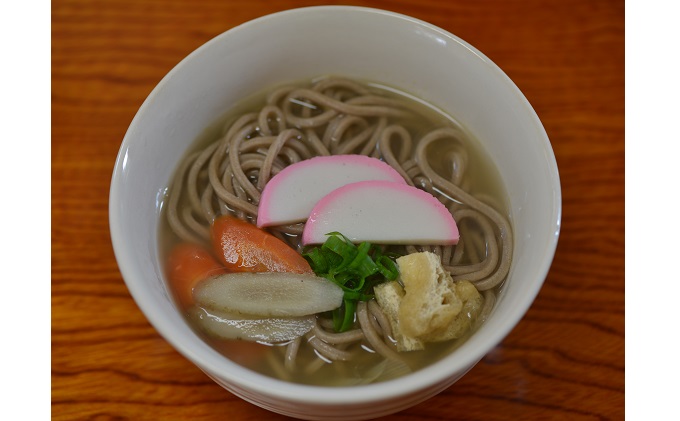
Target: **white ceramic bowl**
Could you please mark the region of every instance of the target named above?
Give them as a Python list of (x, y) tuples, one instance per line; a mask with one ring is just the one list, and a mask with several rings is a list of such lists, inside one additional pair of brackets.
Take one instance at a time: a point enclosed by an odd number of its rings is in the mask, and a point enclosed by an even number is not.
[[(181, 353), (224, 388), (250, 402), (281, 414), (307, 419), (367, 419), (403, 410), (440, 392), (460, 378), (509, 333), (527, 311), (545, 279), (555, 251), (560, 228), (561, 196), (558, 172), (550, 142), (534, 110), (513, 82), (492, 62), (472, 46), (442, 29), (409, 17), (385, 11), (353, 7), (332, 6), (297, 9), (266, 16), (227, 31), (190, 54), (163, 79), (144, 102), (124, 138), (114, 170), (110, 194), (110, 231), (120, 270), (135, 301), (158, 332)], [(159, 257), (158, 232), (160, 198), (180, 158), (189, 144), (233, 102), (280, 82), (310, 78), (325, 74), (336, 74), (382, 82), (397, 87), (438, 106), (461, 121), (482, 142), (498, 168), (508, 192), (515, 235), (515, 245), (512, 268), (504, 290), (491, 317), (465, 344), (443, 360), (405, 377), (379, 384), (342, 388), (326, 388), (287, 383), (252, 372), (223, 357), (197, 337), (174, 306), (164, 282)]]

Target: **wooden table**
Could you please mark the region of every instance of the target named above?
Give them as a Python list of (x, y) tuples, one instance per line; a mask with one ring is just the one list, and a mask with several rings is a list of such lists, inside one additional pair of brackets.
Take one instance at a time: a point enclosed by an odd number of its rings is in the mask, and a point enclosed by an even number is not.
[[(346, 3), (388, 9), (428, 21), (461, 37), (490, 57), (513, 79), (537, 111), (551, 139), (561, 174), (563, 199), (562, 233), (552, 269), (534, 305), (513, 332), (461, 380), (431, 400), (389, 418), (403, 420), (430, 419), (491, 420), (542, 419), (622, 419), (624, 414), (624, 1), (492, 0), (476, 1), (401, 0), (397, 1), (347, 1)], [(137, 109), (159, 80), (188, 53), (222, 32), (251, 19), (285, 9), (321, 4), (313, 1), (145, 0), (55, 0), (52, 4), (52, 413), (55, 420), (90, 419), (236, 420), (285, 419), (243, 401), (223, 390), (174, 350), (151, 327), (133, 301), (119, 273), (110, 242), (108, 222), (108, 192), (113, 165), (122, 138)]]

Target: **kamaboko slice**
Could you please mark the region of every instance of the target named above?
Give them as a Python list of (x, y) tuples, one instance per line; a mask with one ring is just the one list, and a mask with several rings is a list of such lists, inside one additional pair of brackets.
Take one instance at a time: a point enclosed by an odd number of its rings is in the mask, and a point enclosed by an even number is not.
[(402, 176), (394, 169), (386, 163), (376, 158), (360, 155), (335, 155), (333, 156), (318, 156), (292, 164), (283, 169), (268, 182), (263, 190), (258, 208), (257, 226), (261, 227), (296, 223), (305, 221), (316, 203), (323, 197), (335, 189), (351, 183), (370, 180), (382, 180), (406, 185)]
[(325, 196), (315, 205), (303, 230), (302, 241), (304, 245), (325, 243), (328, 233), (339, 232), (354, 243), (367, 242), (378, 244), (454, 245), (459, 241), (459, 232), (453, 216), (443, 204), (429, 193), (409, 185), (382, 181), (365, 181), (346, 185), (335, 190)]

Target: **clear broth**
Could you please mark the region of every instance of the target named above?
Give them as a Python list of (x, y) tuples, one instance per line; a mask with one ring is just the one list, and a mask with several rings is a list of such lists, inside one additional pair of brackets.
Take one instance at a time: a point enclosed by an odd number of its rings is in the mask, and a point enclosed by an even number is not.
[[(325, 362), (312, 373), (306, 373), (304, 369), (296, 373), (285, 372), (283, 365), (286, 344), (264, 344), (216, 339), (206, 334), (199, 328), (192, 326), (198, 335), (226, 357), (250, 369), (265, 375), (284, 380), (304, 384), (327, 386), (344, 386), (384, 381), (405, 374), (400, 370), (395, 368), (382, 357), (369, 350), (362, 353), (360, 357), (348, 362)], [(424, 133), (434, 127), (449, 126), (453, 125), (463, 130), (467, 137), (466, 150), (468, 155), (467, 176), (470, 181), (467, 191), (474, 195), (482, 194), (492, 198), (502, 207), (497, 211), (509, 217), (507, 197), (499, 173), (480, 142), (460, 124), (437, 108), (399, 90), (368, 82), (363, 83), (375, 90), (380, 90), (385, 96), (404, 100), (425, 117), (420, 126), (409, 125), (408, 129), (413, 134), (414, 142), (419, 133)], [(244, 113), (258, 110), (264, 103), (267, 94), (274, 88), (263, 91), (244, 100), (229, 110), (201, 133), (191, 144), (186, 155), (203, 148), (221, 137), (223, 127)], [(443, 343), (428, 343), (425, 350), (401, 353), (413, 371), (417, 370), (435, 362), (452, 352), (474, 333), (474, 328), (461, 338)], [(162, 212), (159, 231), (162, 256), (167, 256), (170, 250), (179, 240), (169, 227), (166, 215)], [(445, 177), (451, 175), (451, 170), (444, 161), (442, 151), (452, 146), (442, 141), (436, 154), (432, 152), (429, 157), (432, 168)], [(318, 365), (319, 356), (309, 347), (301, 347), (296, 365), (302, 367)], [(249, 357), (259, 352), (251, 347), (262, 347), (265, 357), (256, 359)], [(302, 81), (299, 85), (309, 85), (309, 81)]]

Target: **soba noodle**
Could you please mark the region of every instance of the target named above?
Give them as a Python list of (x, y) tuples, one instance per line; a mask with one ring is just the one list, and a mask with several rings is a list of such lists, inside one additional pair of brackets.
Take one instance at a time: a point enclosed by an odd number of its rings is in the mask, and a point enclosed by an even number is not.
[[(209, 227), (217, 216), (229, 214), (254, 223), (262, 190), (269, 180), (286, 166), (315, 156), (339, 154), (362, 154), (382, 159), (398, 171), (408, 183), (432, 194), (451, 211), (460, 228), (461, 238), (456, 246), (420, 246), (416, 244), (403, 247), (404, 252), (430, 251), (436, 254), (455, 280), (469, 280), (483, 293), (485, 304), (481, 320), (490, 312), (495, 300), (495, 291), (508, 274), (512, 253), (512, 232), (508, 221), (491, 198), (469, 194), (468, 163), (468, 134), (453, 122), (447, 126), (441, 125), (424, 133), (414, 130), (412, 122), (423, 118), (410, 102), (393, 96), (388, 96), (366, 85), (349, 80), (329, 77), (313, 82), (310, 87), (290, 86), (273, 90), (259, 111), (246, 113), (232, 120), (225, 126), (219, 139), (203, 149), (188, 155), (181, 163), (172, 184), (167, 203), (167, 219), (174, 234), (184, 241), (203, 242), (209, 241)], [(335, 334), (329, 321), (319, 316), (314, 329), (303, 339), (298, 339), (288, 344), (278, 371), (298, 370), (296, 357), (304, 346), (311, 346), (321, 361), (351, 360), (357, 352), (375, 352), (390, 360), (404, 361), (395, 349), (387, 319), (375, 301), (358, 303), (355, 329)], [(301, 250), (299, 239), (304, 223), (270, 228), (271, 232), (295, 248)], [(447, 163), (446, 175), (433, 169), (432, 157)], [(317, 371), (321, 363), (314, 361), (302, 370)]]

